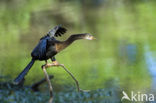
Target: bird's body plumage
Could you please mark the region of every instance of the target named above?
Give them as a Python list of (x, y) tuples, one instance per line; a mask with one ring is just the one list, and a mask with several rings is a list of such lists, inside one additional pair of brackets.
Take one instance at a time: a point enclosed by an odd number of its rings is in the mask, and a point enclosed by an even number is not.
[(57, 53), (55, 49), (55, 43), (57, 40), (53, 37), (56, 36), (60, 36), (66, 32), (66, 29), (62, 27), (59, 25), (55, 27), (50, 31), (48, 33), (46, 36), (42, 37), (37, 45), (33, 50), (31, 53), (32, 59), (32, 60), (26, 67), (18, 76), (14, 81), (15, 84), (19, 84), (24, 78), (24, 77), (33, 65), (36, 60), (41, 60), (39, 61), (45, 60), (45, 61), (51, 58), (51, 60), (55, 60), (55, 57), (54, 57)]
[(40, 39), (39, 43), (38, 44), (34, 49), (31, 54), (32, 58), (36, 60), (48, 60), (48, 59), (53, 57), (53, 56), (57, 54), (56, 49), (55, 51), (55, 46), (54, 45), (57, 40), (53, 37), (52, 38), (49, 36), (45, 36), (44, 38)]

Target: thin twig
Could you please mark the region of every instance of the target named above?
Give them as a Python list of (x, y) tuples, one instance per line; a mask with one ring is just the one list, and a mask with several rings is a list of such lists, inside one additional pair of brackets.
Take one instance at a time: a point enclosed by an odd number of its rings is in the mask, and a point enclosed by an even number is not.
[(63, 64), (59, 64), (59, 66), (60, 66), (73, 78), (77, 86), (78, 92), (80, 92), (79, 83), (77, 80), (73, 75)]
[(89, 92), (91, 90), (84, 90), (80, 89), (78, 80), (74, 77), (72, 73), (62, 64), (57, 65), (60, 66), (72, 77), (75, 82), (77, 86), (78, 92), (81, 92), (79, 91), (84, 92)]
[(52, 85), (49, 78), (48, 74), (46, 70), (46, 65), (45, 65), (43, 66), (42, 67), (42, 68), (44, 72), (45, 77), (48, 83), (49, 87), (50, 96), (49, 103), (52, 103), (53, 101), (53, 90)]

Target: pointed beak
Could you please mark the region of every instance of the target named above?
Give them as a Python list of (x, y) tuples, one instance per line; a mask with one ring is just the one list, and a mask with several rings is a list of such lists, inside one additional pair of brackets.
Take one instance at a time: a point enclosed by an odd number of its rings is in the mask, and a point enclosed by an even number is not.
[(87, 37), (86, 35), (84, 39), (91, 40), (97, 39), (95, 37), (90, 34), (87, 35)]
[(93, 35), (92, 37), (91, 35), (90, 40), (92, 40), (96, 39)]
[(92, 40), (97, 39), (94, 37), (92, 37)]

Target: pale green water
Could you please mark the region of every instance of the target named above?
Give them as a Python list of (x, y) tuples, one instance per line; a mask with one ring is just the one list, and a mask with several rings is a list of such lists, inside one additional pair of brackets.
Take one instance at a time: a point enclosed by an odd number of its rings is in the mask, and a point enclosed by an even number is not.
[[(128, 90), (145, 91), (150, 90), (152, 83), (152, 78), (146, 64), (144, 55), (145, 53), (144, 46), (148, 44), (150, 51), (155, 52), (156, 48), (155, 44), (156, 22), (156, 3), (153, 1), (137, 1), (111, 0), (101, 1), (99, 0), (94, 2), (84, 1), (86, 2), (76, 0), (72, 1), (68, 0), (62, 0), (58, 1), (54, 0), (37, 0), (21, 1), (17, 0), (11, 1), (4, 1), (0, 1), (0, 75), (7, 76), (12, 80), (19, 74), (31, 59), (30, 53), (34, 47), (38, 42), (39, 38), (43, 36), (51, 28), (58, 24), (63, 24), (68, 30), (65, 37), (57, 38), (61, 40), (68, 38), (70, 34), (87, 32), (93, 34), (97, 39), (93, 41), (89, 41), (85, 40), (77, 41), (58, 55), (56, 57), (59, 62), (64, 64), (75, 76), (78, 80), (82, 89), (95, 89), (118, 85), (121, 90)], [(52, 68), (48, 70), (49, 74), (53, 74), (56, 78), (52, 80), (55, 89), (60, 90), (62, 84), (70, 85), (74, 85), (74, 83), (70, 76), (61, 68)], [(41, 67), (41, 65), (45, 63), (37, 61), (26, 77), (26, 84), (31, 84), (35, 81), (44, 77)], [(153, 57), (156, 55), (153, 52)]]

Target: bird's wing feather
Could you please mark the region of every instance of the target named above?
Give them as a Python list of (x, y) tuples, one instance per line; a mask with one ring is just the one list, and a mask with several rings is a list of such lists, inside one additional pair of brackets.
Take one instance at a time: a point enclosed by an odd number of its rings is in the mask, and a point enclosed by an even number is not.
[(57, 26), (56, 26), (48, 32), (48, 34), (50, 37), (54, 37), (55, 36), (56, 37), (61, 36), (68, 30), (60, 25)]
[(51, 38), (48, 36), (47, 36), (43, 38), (39, 41), (38, 45), (34, 48), (34, 49), (31, 54), (33, 58), (41, 60), (46, 59), (46, 50), (47, 44), (47, 40)]

